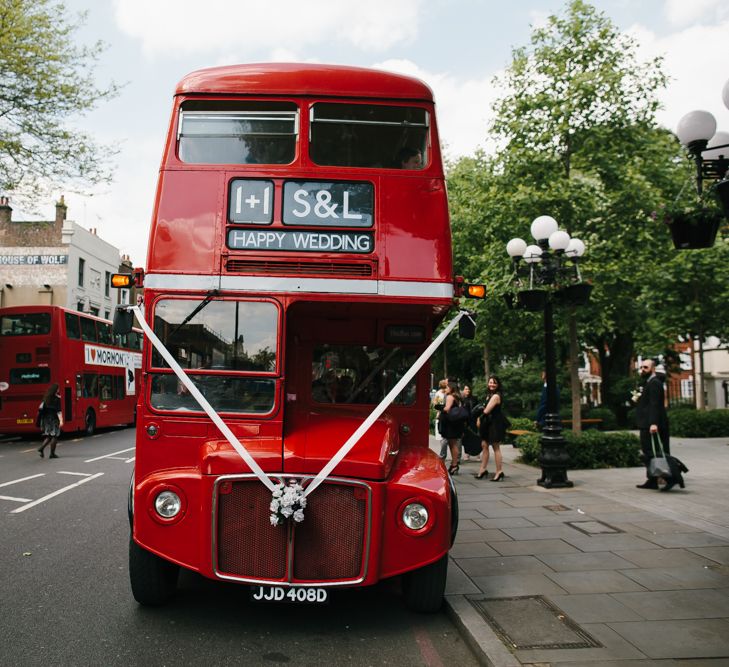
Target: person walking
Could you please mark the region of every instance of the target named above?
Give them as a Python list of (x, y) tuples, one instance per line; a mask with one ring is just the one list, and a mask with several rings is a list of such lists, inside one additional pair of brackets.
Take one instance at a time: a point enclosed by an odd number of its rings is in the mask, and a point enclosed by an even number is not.
[(499, 378), (493, 375), (488, 378), (488, 392), (483, 412), (479, 420), (479, 431), (482, 441), (482, 458), (479, 471), (475, 479), (482, 479), (488, 475), (489, 445), (493, 449), (496, 471), (491, 481), (497, 482), (503, 480), (505, 476), (503, 471), (502, 458), (500, 446), (503, 441), (509, 424), (503, 412), (502, 404), (503, 400), (502, 385)]
[(56, 451), (56, 447), (63, 423), (62, 414), (61, 398), (59, 392), (59, 385), (56, 383), (52, 383), (45, 393), (39, 406), (38, 423), (41, 429), (44, 439), (41, 446), (37, 450), (43, 459), (46, 446), (50, 446), (49, 458), (58, 458)]
[(644, 489), (658, 489), (658, 481), (647, 474), (650, 461), (654, 457), (652, 441), (659, 437), (666, 457), (670, 454), (669, 433), (669, 424), (665, 404), (665, 394), (662, 380), (656, 374), (656, 363), (653, 359), (642, 360), (640, 367), (640, 376), (645, 382), (640, 390), (636, 403), (636, 420), (640, 435), (640, 443), (646, 469), (646, 481), (635, 486)]
[(459, 464), (461, 443), (467, 419), (467, 411), (463, 408), (461, 395), (457, 382), (448, 382), (446, 390), (446, 397), (439, 421), (441, 435), (447, 440), (451, 455), (451, 465), (448, 470), (451, 475), (458, 475), (460, 466)]

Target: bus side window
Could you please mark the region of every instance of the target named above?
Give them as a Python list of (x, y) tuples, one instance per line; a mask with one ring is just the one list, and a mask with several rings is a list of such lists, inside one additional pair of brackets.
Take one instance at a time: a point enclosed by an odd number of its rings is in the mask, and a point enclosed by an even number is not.
[(74, 313), (65, 312), (66, 337), (69, 339), (79, 340), (81, 339), (81, 335), (78, 315)]
[(93, 342), (97, 342), (96, 323), (95, 321), (85, 317), (81, 316), (80, 318), (81, 322), (81, 337), (83, 341)]
[(97, 327), (98, 339), (99, 342), (111, 345), (112, 343), (112, 332), (111, 327), (108, 323), (96, 322)]
[(84, 398), (94, 398), (98, 397), (98, 375), (90, 373), (85, 373), (83, 377), (83, 394)]
[(98, 375), (99, 391), (99, 396), (101, 400), (111, 400), (113, 396), (112, 391), (112, 375)]

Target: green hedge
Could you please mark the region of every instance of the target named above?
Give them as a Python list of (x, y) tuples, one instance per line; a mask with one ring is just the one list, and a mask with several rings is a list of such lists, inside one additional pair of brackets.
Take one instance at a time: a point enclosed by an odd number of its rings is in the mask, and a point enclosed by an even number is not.
[(729, 435), (729, 409), (720, 409), (705, 411), (699, 411), (687, 408), (679, 408), (669, 411), (670, 432), (671, 436), (691, 438), (725, 437)]
[[(591, 430), (576, 436), (570, 431), (563, 431), (570, 460), (569, 467), (574, 469), (615, 468), (633, 467), (641, 465), (639, 440), (636, 435), (626, 432), (606, 432)], [(540, 451), (539, 434), (530, 434), (517, 437), (516, 442), (521, 454), (519, 461), (531, 465), (539, 465), (538, 459)]]

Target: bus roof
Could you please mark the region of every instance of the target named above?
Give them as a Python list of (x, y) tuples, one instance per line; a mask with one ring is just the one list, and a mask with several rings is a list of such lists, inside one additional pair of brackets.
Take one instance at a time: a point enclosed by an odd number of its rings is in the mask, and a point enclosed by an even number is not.
[(426, 84), (415, 78), (383, 71), (348, 66), (289, 63), (265, 63), (225, 66), (201, 69), (188, 74), (179, 82), (175, 95), (198, 94), (294, 95), (306, 95), (348, 97), (365, 97), (433, 101), (433, 93)]

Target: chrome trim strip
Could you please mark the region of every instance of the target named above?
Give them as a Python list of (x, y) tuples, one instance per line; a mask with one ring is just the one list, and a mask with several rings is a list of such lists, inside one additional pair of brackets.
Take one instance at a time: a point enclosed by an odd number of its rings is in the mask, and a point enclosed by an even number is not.
[[(217, 523), (218, 513), (217, 509), (218, 489), (219, 484), (226, 481), (239, 481), (258, 480), (253, 473), (223, 475), (217, 478), (213, 486), (212, 511), (211, 559), (212, 569), (215, 576), (222, 580), (259, 585), (266, 585), (292, 587), (331, 587), (355, 585), (364, 581), (368, 574), (370, 554), (372, 523), (372, 489), (370, 485), (361, 481), (337, 477), (329, 477), (324, 481), (343, 485), (363, 487), (367, 493), (366, 527), (363, 544), (363, 564), (362, 575), (355, 579), (340, 580), (332, 582), (308, 583), (293, 582), (293, 551), (290, 547), (295, 531), (287, 525), (289, 546), (288, 553), (287, 573), (288, 581), (257, 579), (246, 577), (239, 577), (221, 573), (218, 567), (217, 558)], [(304, 486), (315, 479), (315, 475), (276, 474), (269, 477), (277, 483), (289, 479), (297, 479)]]
[(243, 291), (261, 293), (283, 292), (292, 293), (326, 293), (375, 294), (383, 296), (452, 299), (454, 291), (451, 283), (403, 281), (317, 278), (293, 278), (269, 276), (213, 276), (174, 274), (161, 274), (149, 273), (144, 278), (145, 287), (161, 290), (173, 290), (208, 291), (214, 289), (225, 291)]

